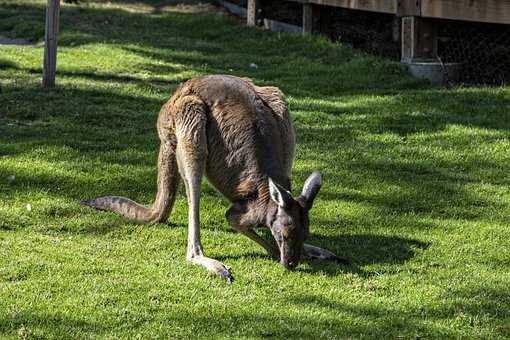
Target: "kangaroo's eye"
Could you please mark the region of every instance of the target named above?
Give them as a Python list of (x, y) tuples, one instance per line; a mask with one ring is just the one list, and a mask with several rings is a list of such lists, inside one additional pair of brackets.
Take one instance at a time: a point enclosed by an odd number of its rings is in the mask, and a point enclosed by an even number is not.
[(286, 228), (292, 227), (293, 225), (294, 224), (292, 219), (290, 218), (285, 218), (282, 222), (282, 226)]
[(289, 220), (284, 223), (284, 227), (287, 229), (292, 230), (295, 228), (295, 224), (294, 221), (289, 219)]

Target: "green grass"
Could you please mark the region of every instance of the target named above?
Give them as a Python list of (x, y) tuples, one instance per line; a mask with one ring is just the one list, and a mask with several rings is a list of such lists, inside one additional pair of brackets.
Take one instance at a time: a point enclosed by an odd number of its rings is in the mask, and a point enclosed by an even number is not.
[[(40, 89), (44, 0), (0, 0), (0, 35), (32, 40), (34, 46), (0, 46), (0, 205), (0, 338), (169, 338), (275, 337), (279, 338), (450, 337), (502, 338), (510, 336), (510, 88), (433, 88), (406, 75), (397, 63), (371, 56), (319, 38), (270, 33), (244, 27), (239, 20), (208, 12), (208, 6), (193, 2), (186, 7), (166, 6), (166, 2), (138, 1), (87, 2), (62, 6), (57, 88), (50, 91)], [(325, 183), (311, 214), (311, 242), (354, 260), (348, 267), (309, 261), (290, 273), (266, 256), (256, 244), (231, 230), (223, 216), (229, 204), (205, 182), (201, 209), (204, 250), (233, 268), (235, 283), (231, 286), (184, 261), (187, 210), (182, 187), (169, 223), (149, 226), (135, 224), (113, 214), (82, 208), (77, 201), (106, 194), (124, 195), (148, 204), (154, 199), (158, 142), (155, 129), (156, 113), (179, 83), (196, 75), (223, 73), (250, 77), (258, 84), (276, 84), (287, 94), (298, 136), (297, 153), (293, 173), (296, 192), (313, 169), (322, 171)]]

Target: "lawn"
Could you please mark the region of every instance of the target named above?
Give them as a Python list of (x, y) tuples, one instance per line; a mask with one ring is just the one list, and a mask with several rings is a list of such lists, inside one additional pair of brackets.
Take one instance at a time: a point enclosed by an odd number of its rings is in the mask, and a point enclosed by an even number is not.
[[(440, 89), (408, 77), (398, 63), (365, 54), (321, 38), (272, 33), (250, 28), (201, 2), (177, 6), (174, 1), (87, 1), (62, 7), (57, 80), (57, 88), (50, 91), (40, 89), (45, 0), (0, 0), (0, 35), (32, 41), (30, 46), (0, 46), (0, 338), (225, 338), (366, 338), (433, 338), (456, 337), (499, 338), (510, 337), (510, 87)], [(232, 286), (185, 261), (187, 207), (182, 185), (169, 224), (140, 225), (113, 214), (94, 211), (80, 206), (78, 200), (108, 194), (123, 195), (148, 205), (154, 198), (158, 141), (155, 128), (157, 112), (179, 83), (196, 75), (217, 73), (251, 77), (258, 84), (274, 84), (286, 92), (298, 138), (292, 179), (297, 192), (313, 169), (321, 170), (325, 182), (311, 213), (311, 243), (351, 258), (351, 266), (311, 261), (290, 272), (269, 258), (257, 244), (230, 229), (223, 215), (229, 204), (204, 180), (201, 210), (203, 244), (208, 255), (231, 266), (236, 280)]]

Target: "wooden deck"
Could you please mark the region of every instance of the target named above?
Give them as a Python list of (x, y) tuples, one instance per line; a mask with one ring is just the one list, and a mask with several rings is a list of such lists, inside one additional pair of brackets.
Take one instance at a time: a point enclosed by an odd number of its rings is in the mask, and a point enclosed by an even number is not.
[[(303, 34), (309, 34), (313, 32), (314, 7), (321, 6), (330, 6), (354, 10), (376, 12), (395, 15), (394, 23), (401, 26), (396, 39), (401, 41), (401, 61), (410, 64), (418, 60), (427, 60), (432, 61), (437, 59), (437, 20), (444, 19), (503, 24), (510, 24), (510, 0), (286, 0), (299, 3), (303, 5), (303, 13), (301, 29)], [(261, 0), (248, 0), (247, 13), (247, 25), (261, 25), (262, 19)]]
[(510, 24), (510, 0), (486, 0), (482, 1), (464, 0), (421, 0), (421, 17), (461, 20), (481, 22), (492, 23)]
[(419, 16), (429, 18), (433, 18), (482, 22), (493, 23), (510, 24), (510, 0), (410, 0), (335, 0), (289, 0), (291, 1), (306, 4), (331, 6), (349, 9), (393, 14), (401, 16)]

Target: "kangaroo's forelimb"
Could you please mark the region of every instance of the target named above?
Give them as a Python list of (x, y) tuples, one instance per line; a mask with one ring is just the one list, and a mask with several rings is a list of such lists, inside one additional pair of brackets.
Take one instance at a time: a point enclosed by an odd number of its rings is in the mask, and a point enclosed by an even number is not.
[(246, 213), (249, 209), (247, 206), (240, 203), (235, 203), (228, 209), (225, 215), (231, 227), (249, 238), (254, 241), (266, 250), (267, 253), (272, 257), (277, 260), (279, 260), (279, 253), (277, 247), (263, 238), (252, 228), (256, 226), (256, 222), (253, 223), (254, 217)]
[(330, 261), (342, 264), (349, 264), (350, 260), (344, 257), (340, 257), (329, 251), (316, 246), (311, 245), (307, 244), (304, 244), (304, 252), (302, 257), (307, 260), (314, 259), (326, 261)]

